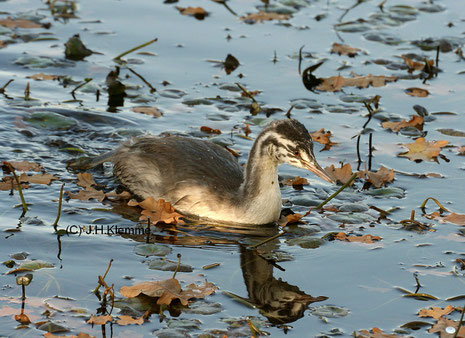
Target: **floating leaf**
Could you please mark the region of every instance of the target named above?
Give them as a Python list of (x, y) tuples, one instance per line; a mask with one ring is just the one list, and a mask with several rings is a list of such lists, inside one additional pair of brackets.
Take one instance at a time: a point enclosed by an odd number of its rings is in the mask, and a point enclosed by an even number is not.
[(443, 309), (439, 307), (433, 307), (429, 309), (424, 308), (419, 311), (418, 316), (421, 317), (431, 317), (437, 320), (438, 319), (443, 316), (449, 314), (455, 310), (455, 308), (450, 305), (448, 305)]
[(372, 331), (364, 330), (360, 330), (360, 333), (355, 335), (358, 338), (397, 338), (402, 337), (395, 334), (388, 334), (383, 332), (383, 331), (376, 327), (375, 327), (370, 330)]
[(333, 45), (331, 49), (331, 53), (336, 53), (340, 55), (346, 55), (350, 57), (355, 57), (361, 50), (362, 49), (351, 47), (352, 46), (337, 43), (333, 43)]
[(199, 299), (211, 294), (217, 289), (212, 283), (205, 282), (201, 287), (194, 284), (189, 284), (183, 292), (179, 283), (176, 279), (171, 278), (166, 280), (158, 281), (151, 281), (139, 283), (132, 286), (124, 286), (120, 289), (120, 293), (125, 297), (130, 298), (136, 297), (141, 294), (151, 297), (158, 298), (157, 304), (162, 305), (160, 304), (170, 305), (173, 300), (179, 300), (182, 305), (187, 305), (189, 299), (195, 298)]
[(144, 323), (144, 319), (143, 316), (136, 318), (131, 317), (133, 316), (123, 315), (118, 315), (119, 319), (115, 322), (119, 325), (125, 326), (126, 325), (134, 324), (141, 325)]
[(137, 255), (144, 256), (164, 256), (171, 253), (172, 249), (170, 247), (163, 245), (152, 243), (148, 243), (150, 244), (139, 244), (134, 247), (134, 251)]
[(165, 271), (193, 272), (193, 268), (191, 266), (184, 264), (180, 264), (178, 267), (178, 263), (174, 261), (163, 259), (153, 259), (149, 261), (148, 265), (149, 269), (156, 270)]
[(421, 138), (416, 139), (414, 143), (406, 144), (401, 144), (409, 149), (408, 152), (397, 155), (401, 157), (406, 157), (413, 161), (437, 161), (437, 157), (440, 152), (442, 147), (446, 146), (449, 142), (444, 140), (440, 141), (426, 141), (423, 137), (419, 137)]
[(332, 146), (339, 144), (331, 142), (330, 137), (332, 137), (332, 135), (330, 131), (325, 131), (324, 127), (316, 132), (312, 133), (310, 133), (311, 136), (313, 141), (317, 142), (324, 145), (325, 146), (321, 151), (329, 150)]
[(113, 321), (113, 317), (110, 315), (103, 315), (97, 316), (91, 315), (90, 319), (86, 321), (86, 323), (96, 325), (104, 325), (108, 322), (112, 322)]
[(53, 264), (45, 261), (39, 260), (35, 260), (31, 261), (25, 262), (19, 265), (19, 267), (13, 270), (7, 272), (6, 274), (16, 273), (18, 272), (33, 271), (38, 270), (44, 268), (53, 268), (54, 266)]
[(289, 14), (281, 14), (272, 12), (268, 12), (260, 11), (257, 13), (251, 13), (245, 16), (242, 16), (240, 19), (247, 23), (252, 24), (258, 22), (268, 21), (275, 20), (286, 20), (290, 18), (292, 16)]
[(95, 199), (100, 202), (104, 200), (105, 196), (105, 194), (103, 191), (97, 190), (92, 187), (88, 187), (84, 190), (80, 190), (77, 194), (74, 194), (68, 191), (64, 192), (69, 195), (70, 198), (74, 199), (78, 199), (84, 201), (89, 201), (89, 199)]
[(96, 185), (96, 184), (91, 173), (78, 173), (77, 176), (78, 180), (77, 185), (82, 187), (85, 188), (92, 187), (90, 186)]
[(377, 188), (379, 188), (386, 185), (386, 183), (392, 182), (394, 179), (395, 174), (393, 169), (388, 169), (383, 166), (381, 166), (378, 170), (377, 172), (372, 172), (368, 171), (360, 172), (367, 176), (366, 180), (372, 184)]
[(37, 73), (39, 74), (34, 74), (26, 77), (29, 78), (36, 80), (55, 80), (59, 78), (59, 76), (57, 75), (52, 75), (41, 73)]
[(35, 171), (37, 172), (43, 169), (41, 165), (40, 164), (26, 161), (8, 161), (13, 167), (15, 170), (22, 171)]
[(429, 91), (428, 91), (425, 89), (414, 87), (410, 87), (412, 88), (407, 88), (405, 91), (407, 95), (418, 97), (426, 97), (429, 95)]
[(64, 116), (60, 114), (52, 112), (35, 112), (24, 118), (24, 120), (34, 127), (38, 127), (46, 129), (55, 130), (66, 130), (76, 125), (77, 121), (70, 117)]
[(404, 118), (402, 121), (398, 122), (382, 122), (382, 127), (385, 128), (393, 130), (391, 131), (399, 132), (402, 128), (411, 127), (418, 128), (416, 129), (422, 130), (424, 121), (423, 117), (417, 115), (413, 115), (411, 119), (407, 122)]
[(27, 29), (32, 28), (42, 28), (42, 25), (36, 23), (25, 19), (11, 19), (11, 17), (6, 18), (8, 19), (1, 19), (0, 21), (0, 25), (9, 28), (23, 28)]
[(367, 76), (357, 76), (350, 78), (345, 78), (340, 75), (327, 78), (321, 78), (321, 83), (315, 87), (316, 90), (333, 92), (342, 90), (343, 87), (349, 87), (366, 88), (370, 86), (376, 87), (385, 86), (387, 83), (396, 81), (398, 77), (392, 76), (374, 76), (370, 74)]
[(437, 129), (437, 131), (438, 131), (442, 134), (455, 137), (465, 137), (465, 132), (452, 129)]
[(465, 226), (465, 214), (459, 214), (453, 213), (453, 212), (445, 216), (440, 215), (438, 212), (434, 212), (426, 216), (429, 218), (432, 218), (437, 220), (442, 223), (447, 223), (445, 222), (452, 223), (458, 225)]
[(341, 167), (343, 168), (337, 168), (332, 165), (330, 167), (326, 167), (325, 170), (328, 175), (335, 181), (345, 184), (351, 177), (353, 173), (352, 172), (351, 166), (348, 162)]
[(146, 220), (149, 216), (153, 225), (159, 222), (170, 224), (181, 224), (184, 222), (180, 219), (182, 215), (176, 212), (169, 202), (159, 198), (156, 202), (153, 197), (150, 197), (141, 202), (137, 202), (132, 200), (128, 202), (128, 206), (140, 206), (143, 210), (141, 214), (140, 220)]
[(163, 113), (156, 107), (152, 106), (137, 106), (139, 107), (134, 107), (132, 108), (134, 112), (139, 113), (141, 113), (158, 118), (163, 116)]
[(182, 15), (194, 16), (196, 19), (201, 20), (208, 16), (208, 12), (207, 12), (201, 7), (187, 7), (185, 8), (176, 6), (176, 7)]
[(39, 184), (46, 184), (46, 185), (50, 184), (52, 180), (56, 180), (59, 179), (55, 176), (50, 174), (44, 174), (28, 175), (24, 173), (22, 173), (19, 177), (19, 181), (22, 182), (34, 183)]
[(283, 181), (282, 183), (285, 185), (294, 187), (294, 189), (302, 189), (300, 188), (304, 185), (308, 185), (309, 184), (307, 179), (298, 176), (294, 178), (289, 178)]
[(401, 56), (401, 57), (407, 66), (410, 70), (417, 70), (422, 71), (426, 69), (424, 68), (432, 68), (434, 65), (434, 60), (431, 59), (426, 61), (427, 62), (419, 62), (415, 61), (408, 57), (404, 55)]
[(343, 232), (339, 232), (334, 236), (334, 240), (335, 239), (342, 241), (356, 242), (369, 243), (374, 243), (374, 241), (380, 241), (382, 238), (378, 236), (375, 236), (368, 234), (361, 236), (348, 236)]
[[(441, 337), (442, 338), (465, 337), (465, 327), (463, 324), (460, 328), (459, 333), (458, 331), (456, 336), (455, 334), (457, 329), (459, 325), (459, 322), (444, 317), (440, 317), (436, 323), (430, 328), (428, 332), (431, 333), (435, 333), (439, 332)], [(450, 330), (447, 329), (452, 328), (453, 330), (448, 331)]]
[(217, 134), (217, 135), (221, 134), (221, 130), (217, 129), (214, 129), (210, 127), (205, 126), (201, 126), (200, 129), (203, 132), (210, 134)]

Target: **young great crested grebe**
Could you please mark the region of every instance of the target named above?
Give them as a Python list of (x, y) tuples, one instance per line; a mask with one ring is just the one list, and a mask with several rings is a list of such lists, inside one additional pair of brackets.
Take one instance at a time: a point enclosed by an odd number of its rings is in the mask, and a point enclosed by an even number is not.
[(101, 162), (111, 160), (114, 164), (114, 174), (122, 184), (135, 194), (143, 198), (162, 198), (169, 202), (182, 214), (220, 223), (258, 225), (276, 222), (280, 216), (282, 204), (277, 168), (279, 164), (287, 163), (293, 166), (310, 170), (326, 181), (333, 181), (316, 161), (313, 152), (313, 143), (310, 135), (304, 125), (294, 119), (272, 121), (258, 135), (250, 152), (245, 171), (237, 162), (233, 155), (222, 147), (211, 142), (197, 139), (172, 136), (164, 138), (150, 137), (138, 137), (125, 142), (116, 150), (100, 157), (105, 159)]

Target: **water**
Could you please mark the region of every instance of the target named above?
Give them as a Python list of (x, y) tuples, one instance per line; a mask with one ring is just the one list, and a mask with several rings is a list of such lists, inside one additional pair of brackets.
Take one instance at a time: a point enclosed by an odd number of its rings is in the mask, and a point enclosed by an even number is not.
[[(27, 251), (30, 259), (40, 259), (54, 264), (54, 268), (35, 270), (33, 281), (26, 289), (26, 312), (33, 323), (49, 320), (75, 333), (84, 332), (102, 337), (102, 328), (84, 323), (101, 305), (93, 293), (99, 275), (103, 275), (111, 258), (113, 262), (105, 281), (114, 286), (118, 299), (120, 287), (137, 282), (170, 278), (173, 273), (147, 269), (147, 259), (132, 252), (143, 236), (74, 235), (57, 237), (53, 229), (61, 183), (66, 183), (65, 189), (77, 193), (76, 172), (66, 168), (66, 163), (85, 153), (92, 156), (115, 148), (125, 138), (141, 134), (179, 133), (208, 138), (198, 129), (202, 126), (221, 129), (222, 134), (212, 138), (241, 152), (239, 162), (245, 163), (252, 141), (238, 136), (246, 123), (250, 124), (252, 140), (269, 120), (283, 118), (292, 103), (299, 102), (291, 113), (312, 132), (324, 128), (333, 132), (332, 142), (340, 143), (321, 153), (322, 145), (316, 144), (316, 156), (323, 167), (343, 161), (357, 167), (356, 136), (365, 122), (367, 112), (360, 100), (381, 94), (381, 112), (409, 120), (413, 105), (422, 105), (431, 113), (452, 111), (455, 115), (430, 115), (436, 118), (424, 125), (427, 141), (448, 140), (451, 146), (440, 151), (449, 161), (417, 163), (395, 156), (404, 150), (398, 145), (413, 142), (413, 137), (386, 131), (375, 117), (367, 126), (373, 130), (374, 170), (383, 165), (404, 173), (440, 173), (444, 178), (420, 178), (397, 173), (391, 187), (404, 189), (404, 198), (375, 198), (368, 195), (360, 182), (330, 203), (339, 206), (353, 203), (385, 209), (400, 208), (379, 223), (374, 209), (351, 216), (359, 218), (343, 225), (334, 212), (312, 213), (295, 232), (300, 234), (318, 231), (313, 237), (318, 239), (328, 232), (344, 231), (381, 236), (383, 240), (369, 245), (330, 240), (314, 250), (291, 244), (291, 234), (262, 247), (263, 251), (278, 249), (292, 256), (293, 260), (278, 263), (282, 271), (243, 247), (253, 239), (247, 235), (210, 231), (188, 232), (195, 241), (158, 230), (156, 240), (173, 248), (167, 259), (174, 260), (179, 252), (183, 263), (194, 267), (194, 272), (176, 274), (183, 286), (208, 280), (220, 288), (205, 301), (221, 304), (221, 311), (207, 316), (172, 309), (161, 322), (156, 310), (142, 326), (106, 325), (105, 336), (149, 336), (173, 324), (172, 319), (199, 319), (198, 328), (179, 329), (175, 333), (195, 336), (215, 329), (230, 336), (251, 335), (246, 320), (239, 321), (235, 330), (226, 320), (251, 318), (271, 336), (316, 336), (337, 328), (346, 335), (376, 326), (389, 334), (407, 322), (420, 320), (433, 324), (435, 320), (416, 316), (420, 308), (434, 306), (462, 306), (463, 300), (444, 300), (463, 294), (463, 274), (455, 260), (464, 256), (461, 226), (424, 219), (418, 206), (430, 195), (457, 213), (463, 213), (464, 161), (455, 148), (465, 144), (463, 137), (444, 135), (438, 129), (465, 131), (462, 107), (463, 61), (455, 52), (463, 43), (462, 5), (455, 1), (444, 1), (427, 4), (416, 0), (401, 8), (402, 3), (386, 3), (382, 13), (375, 2), (364, 2), (347, 13), (341, 22), (354, 21), (355, 33), (334, 30), (349, 3), (339, 1), (273, 2), (294, 15), (289, 21), (245, 24), (219, 3), (209, 1), (169, 4), (141, 1), (82, 1), (75, 3), (77, 19), (53, 18), (46, 3), (10, 1), (1, 2), (2, 17), (23, 17), (51, 24), (51, 28), (13, 29), (17, 35), (38, 40), (26, 42), (0, 30), (0, 41), (15, 40), (0, 50), (0, 86), (14, 79), (0, 98), (0, 144), (3, 160), (39, 162), (47, 172), (59, 177), (49, 185), (33, 184), (23, 192), (30, 207), (25, 219), (18, 220), (21, 213), (19, 195), (1, 191), (1, 261), (10, 260), (9, 254)], [(350, 87), (336, 93), (307, 91), (298, 72), (299, 48), (303, 46), (302, 70), (325, 59), (324, 63), (315, 73), (318, 77), (362, 75), (394, 75), (403, 78), (387, 86), (361, 89)], [(59, 226), (100, 224), (133, 227), (137, 223), (133, 215), (107, 202), (65, 200)], [(8, 267), (1, 265), (0, 336), (42, 335), (44, 331), (31, 324), (20, 329), (5, 307), (13, 307), (19, 314), (21, 291)], [(311, 184), (299, 192), (286, 185), (281, 191), (287, 207), (304, 214), (309, 199), (322, 199), (337, 188), (289, 165), (280, 167), (282, 177), (305, 176)], [(437, 50), (423, 51), (411, 41), (446, 38), (444, 53), (439, 53), (439, 75), (423, 84), (421, 79), (404, 79), (409, 75), (400, 56), (410, 53), (435, 60)], [(105, 78), (117, 65), (112, 58), (155, 37), (158, 41), (138, 51), (123, 57), (129, 64), (121, 65), (119, 79), (127, 86), (123, 106), (109, 107)], [(64, 42), (77, 33), (88, 48), (97, 52), (80, 62), (64, 59)], [(27, 122), (37, 112), (65, 118), (70, 127), (61, 131)], [(237, 81), (249, 90), (261, 90), (256, 99), (268, 113), (250, 116), (250, 99), (240, 96)], [(414, 272), (418, 272), (422, 292), (436, 296), (439, 300), (423, 301), (404, 297), (396, 286), (415, 292)], [(415, 208), (417, 221), (432, 224), (432, 231), (415, 232), (399, 228), (399, 221), (409, 218)], [(203, 20), (181, 15), (175, 6), (201, 6), (211, 14)], [(364, 50), (354, 58), (329, 53), (334, 41)], [(256, 11), (262, 2), (228, 1), (228, 5), (241, 16)], [(40, 69), (14, 63), (25, 56), (44, 57), (56, 64)], [(114, 187), (109, 166), (91, 171), (98, 184)], [(223, 61), (229, 53), (238, 59), (241, 65), (229, 75), (213, 60)], [(155, 106), (164, 113), (160, 119), (132, 112), (134, 106)], [(409, 97), (403, 92), (408, 87), (421, 87), (431, 92), (427, 98)], [(27, 77), (41, 72), (73, 79), (36, 81)], [(394, 45), (379, 43), (382, 32), (404, 41)], [(361, 136), (360, 150), (363, 161), (367, 160), (368, 134)], [(257, 306), (251, 309), (223, 291), (243, 297)], [(416, 331), (405, 329), (412, 336), (427, 336), (430, 324)], [(75, 100), (70, 92), (87, 77), (93, 80), (75, 92)], [(32, 100), (24, 100), (24, 89), (29, 82)], [(155, 94), (128, 67), (156, 88)], [(202, 271), (202, 265), (221, 263), (219, 267)], [(54, 296), (71, 297), (58, 306)], [(381, 59), (390, 61), (387, 67), (373, 61)], [(323, 312), (325, 306), (335, 306), (337, 311)], [(51, 318), (43, 314), (50, 302)], [(430, 200), (427, 212), (437, 210)], [(83, 312), (72, 312), (69, 307), (81, 308)], [(458, 320), (457, 310), (448, 317)], [(449, 272), (457, 268), (457, 277)], [(117, 318), (118, 307), (111, 313)]]

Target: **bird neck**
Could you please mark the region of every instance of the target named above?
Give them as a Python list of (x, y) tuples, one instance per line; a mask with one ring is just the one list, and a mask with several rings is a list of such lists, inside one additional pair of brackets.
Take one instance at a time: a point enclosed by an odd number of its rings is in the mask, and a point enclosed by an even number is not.
[(246, 209), (249, 214), (264, 218), (270, 223), (276, 221), (279, 217), (281, 209), (281, 195), (279, 186), (277, 169), (279, 162), (270, 155), (267, 149), (269, 140), (263, 132), (257, 138), (250, 152), (245, 172), (245, 178), (241, 188)]

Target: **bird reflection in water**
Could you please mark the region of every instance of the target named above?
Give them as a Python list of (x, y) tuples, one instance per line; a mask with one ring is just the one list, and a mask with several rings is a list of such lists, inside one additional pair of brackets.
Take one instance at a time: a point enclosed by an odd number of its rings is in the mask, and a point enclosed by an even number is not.
[[(293, 322), (303, 317), (305, 311), (311, 303), (323, 301), (329, 298), (324, 296), (313, 297), (300, 290), (297, 286), (291, 285), (280, 279), (276, 279), (273, 275), (273, 264), (260, 256), (256, 250), (241, 246), (240, 251), (241, 268), (243, 273), (244, 281), (248, 292), (249, 302), (253, 304), (259, 309), (261, 314), (267, 318), (273, 324), (283, 324)], [(260, 247), (260, 251), (269, 252), (277, 247), (277, 239)]]

